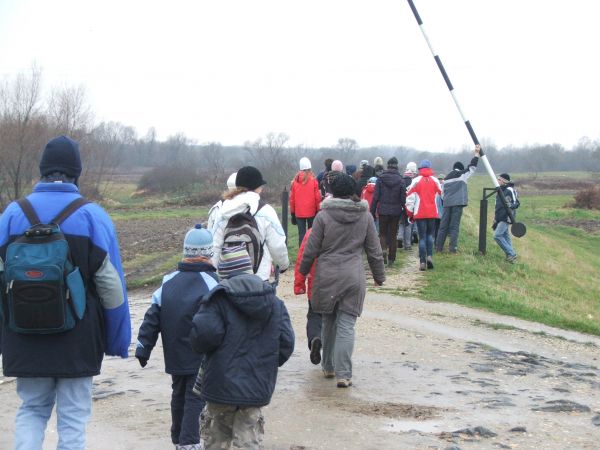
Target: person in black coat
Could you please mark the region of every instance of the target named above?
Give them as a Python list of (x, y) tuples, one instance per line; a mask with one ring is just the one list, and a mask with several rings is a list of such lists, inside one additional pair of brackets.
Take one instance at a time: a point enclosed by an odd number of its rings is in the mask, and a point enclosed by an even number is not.
[(392, 265), (396, 259), (397, 245), (397, 237), (399, 221), (403, 213), (406, 195), (406, 188), (402, 176), (398, 170), (398, 160), (394, 156), (387, 162), (387, 170), (382, 171), (376, 183), (375, 191), (371, 205), (371, 213), (374, 217), (378, 211), (379, 225), (379, 234), (381, 246), (383, 250), (384, 260), (386, 264)]
[(261, 408), (270, 402), (276, 383), (278, 368), (286, 362), (293, 352), (295, 339), (288, 312), (284, 304), (275, 294), (274, 288), (268, 283), (252, 273), (252, 263), (244, 245), (223, 248), (219, 264), (219, 275), (222, 281), (201, 301), (199, 309), (194, 318), (190, 336), (192, 347), (198, 352), (206, 355), (199, 373), (198, 393), (207, 403), (203, 417), (202, 432), (205, 449), (240, 448), (260, 448), (264, 421)]
[(183, 249), (183, 259), (178, 265), (178, 270), (165, 276), (160, 288), (153, 293), (151, 306), (147, 311), (139, 330), (135, 356), (142, 367), (146, 366), (160, 333), (162, 339), (165, 370), (172, 378), (171, 417), (172, 415), (171, 438), (177, 449), (197, 450), (201, 448), (200, 440), (199, 419), (205, 402), (193, 393), (194, 384), (203, 356), (193, 351), (190, 344), (189, 335), (192, 324), (192, 319), (198, 308), (201, 298), (217, 285), (216, 269), (211, 265), (212, 247), (212, 233), (197, 225), (186, 234)]

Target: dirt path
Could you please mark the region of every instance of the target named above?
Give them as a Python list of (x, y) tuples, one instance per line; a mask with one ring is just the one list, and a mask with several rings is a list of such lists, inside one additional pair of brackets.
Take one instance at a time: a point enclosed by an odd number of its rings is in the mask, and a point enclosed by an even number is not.
[[(288, 306), (297, 336), (296, 350), (288, 363), (281, 369), (276, 391), (271, 404), (266, 409), (266, 449), (490, 449), (507, 448), (530, 449), (600, 449), (600, 339), (446, 303), (426, 302), (409, 297), (391, 296), (381, 289), (370, 289), (363, 316), (357, 321), (357, 337), (354, 356), (354, 386), (348, 389), (337, 389), (334, 381), (324, 379), (319, 368), (309, 363), (305, 332), (306, 299), (291, 295), (291, 273), (282, 276), (279, 292)], [(102, 375), (95, 379), (94, 415), (88, 430), (88, 449), (172, 449), (169, 438), (170, 414), (170, 378), (164, 374), (160, 345), (145, 370), (140, 369), (136, 360), (105, 359)], [(4, 379), (0, 385), (0, 449), (11, 448), (14, 414), (18, 405), (14, 381)], [(420, 275), (408, 266), (389, 279), (386, 288), (408, 289), (419, 282)], [(133, 327), (136, 334), (149, 300), (149, 293), (138, 291), (130, 294)], [(55, 418), (50, 421), (45, 448), (56, 448)]]

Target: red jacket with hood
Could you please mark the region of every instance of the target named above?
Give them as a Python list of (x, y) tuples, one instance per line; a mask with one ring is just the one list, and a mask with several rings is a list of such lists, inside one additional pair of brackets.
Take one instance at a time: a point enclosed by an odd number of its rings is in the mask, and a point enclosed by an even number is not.
[(294, 178), (291, 185), (289, 202), (290, 206), (290, 213), (295, 215), (298, 218), (311, 218), (315, 216), (318, 210), (322, 199), (317, 180), (312, 172), (307, 172), (305, 181), (305, 171), (300, 171)]
[(362, 191), (361, 198), (362, 199), (367, 201), (369, 205), (369, 211), (371, 208), (371, 206), (376, 185), (373, 183), (368, 183), (363, 189)]
[(414, 178), (407, 191), (406, 202), (406, 210), (408, 217), (412, 220), (420, 219), (439, 218), (441, 211), (438, 210), (436, 199), (437, 196), (441, 196), (441, 186), (439, 180), (434, 176), (431, 168), (423, 168), (419, 170), (419, 175)]

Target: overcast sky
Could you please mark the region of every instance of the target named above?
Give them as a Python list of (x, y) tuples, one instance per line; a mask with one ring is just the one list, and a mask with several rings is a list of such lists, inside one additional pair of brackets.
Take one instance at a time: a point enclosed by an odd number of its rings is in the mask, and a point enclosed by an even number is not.
[[(212, 0), (117, 0), (0, 0), (0, 77), (11, 77), (35, 63), (42, 68), (45, 88), (59, 84), (84, 85), (97, 120), (111, 120), (134, 126), (141, 136), (154, 125), (161, 139), (180, 131), (201, 143), (215, 140), (228, 145), (256, 139), (271, 131), (289, 134), (291, 143), (309, 146), (333, 146), (341, 136), (355, 139), (361, 147), (376, 145), (404, 145), (432, 151), (457, 150), (472, 143), (406, 0)], [(432, 43), (443, 62), (455, 89), (455, 94), (481, 141), (494, 143), (498, 147), (539, 143), (559, 143), (570, 149), (583, 136), (600, 139), (600, 1), (589, 0), (414, 0)]]

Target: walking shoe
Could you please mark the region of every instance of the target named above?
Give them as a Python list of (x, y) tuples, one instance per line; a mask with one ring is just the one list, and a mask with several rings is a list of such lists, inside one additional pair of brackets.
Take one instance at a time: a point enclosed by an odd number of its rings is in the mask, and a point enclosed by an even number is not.
[(412, 248), (413, 247), (409, 245), (409, 246), (404, 247), (405, 252), (406, 251), (410, 251)]
[(394, 265), (395, 261), (396, 260), (389, 259), (388, 263), (388, 267), (392, 267)]
[(314, 337), (311, 342), (310, 361), (315, 365), (319, 364), (321, 361), (321, 355), (320, 353), (322, 345), (321, 339), (318, 337)]
[(432, 258), (430, 255), (428, 258), (427, 256), (427, 262), (426, 262), (428, 270), (429, 269), (433, 269), (434, 267), (433, 263)]
[(337, 387), (340, 388), (346, 388), (352, 385), (352, 383), (351, 379), (337, 379)]
[(422, 262), (421, 262), (419, 266), (419, 270), (421, 271), (425, 271), (426, 269), (426, 263)]
[(514, 264), (517, 260), (517, 256), (516, 254), (512, 256), (508, 256), (507, 259), (507, 260), (510, 264)]
[(403, 241), (402, 239), (398, 239), (397, 242), (397, 247), (398, 249), (403, 248)]
[(323, 370), (324, 377), (330, 379), (335, 377), (335, 372), (333, 371), (328, 371), (324, 369)]

